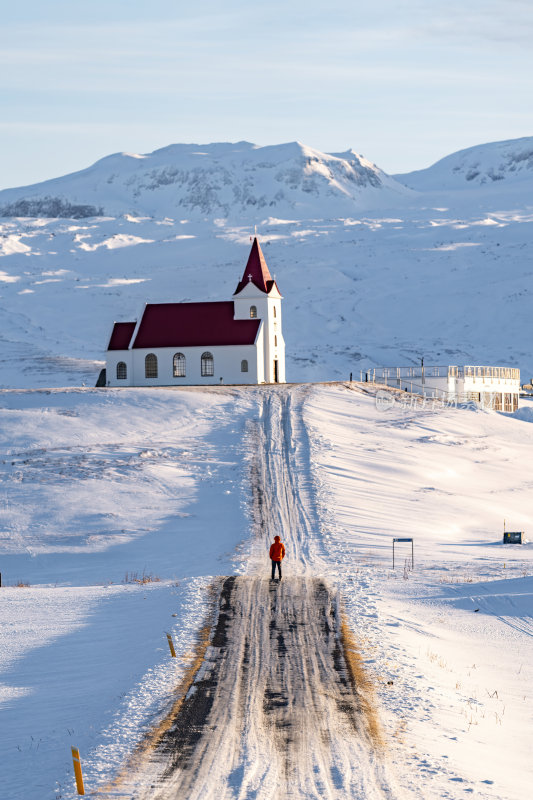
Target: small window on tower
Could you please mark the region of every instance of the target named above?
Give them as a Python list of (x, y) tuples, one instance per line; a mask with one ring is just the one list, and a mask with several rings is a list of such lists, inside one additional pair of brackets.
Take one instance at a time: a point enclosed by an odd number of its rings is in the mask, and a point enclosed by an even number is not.
[(273, 315), (275, 319), (277, 317), (277, 313), (276, 306), (274, 306), (273, 309)]
[(257, 309), (255, 305), (252, 305), (250, 308), (250, 318), (257, 318)]

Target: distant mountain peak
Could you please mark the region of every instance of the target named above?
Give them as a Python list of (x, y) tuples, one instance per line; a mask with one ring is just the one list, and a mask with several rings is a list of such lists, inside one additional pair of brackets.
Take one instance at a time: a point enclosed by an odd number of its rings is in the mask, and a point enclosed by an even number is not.
[(517, 139), (483, 144), (464, 149), (447, 156), (426, 169), (393, 176), (405, 185), (418, 191), (431, 191), (461, 189), (466, 188), (477, 189), (503, 183), (514, 183), (533, 178), (533, 137), (525, 137)]

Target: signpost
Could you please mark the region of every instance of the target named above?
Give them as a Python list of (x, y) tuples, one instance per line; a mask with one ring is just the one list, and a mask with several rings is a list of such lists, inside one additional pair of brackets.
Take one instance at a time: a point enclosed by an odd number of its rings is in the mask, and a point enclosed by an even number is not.
[(414, 543), (412, 538), (393, 538), (393, 570), (395, 567), (395, 543), (411, 543), (412, 554), (411, 558), (412, 564), (413, 569), (414, 567)]
[(523, 544), (524, 532), (512, 531), (505, 531), (503, 538), (503, 543), (518, 544)]

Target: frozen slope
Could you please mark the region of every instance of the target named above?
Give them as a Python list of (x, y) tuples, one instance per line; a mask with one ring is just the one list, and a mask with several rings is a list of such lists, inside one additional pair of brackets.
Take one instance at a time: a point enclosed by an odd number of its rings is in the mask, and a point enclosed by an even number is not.
[(445, 157), (428, 168), (408, 173), (395, 175), (396, 180), (417, 191), (434, 191), (466, 189), (470, 191), (484, 187), (489, 191), (495, 192), (507, 189), (509, 184), (518, 185), (523, 183), (524, 190), (528, 185), (530, 192), (533, 186), (533, 137), (524, 137), (519, 139), (483, 144), (461, 150)]
[(104, 158), (85, 170), (35, 185), (0, 191), (0, 216), (48, 216), (81, 218), (96, 215), (117, 215), (128, 213), (155, 216), (188, 215), (196, 218), (209, 217), (256, 220), (258, 214), (287, 215), (298, 218), (323, 216), (325, 206), (331, 216), (347, 215), (361, 208), (388, 206), (398, 197), (408, 196), (411, 192), (370, 162), (351, 150), (340, 154), (326, 154), (298, 142), (262, 147), (247, 142), (198, 145), (174, 144), (148, 154), (117, 153)]
[[(259, 231), (263, 252), (283, 294), (283, 329), (287, 351), (287, 376), (289, 381), (345, 378), (371, 366), (419, 364), (423, 355), (427, 364), (500, 364), (521, 367), (527, 380), (533, 373), (531, 326), (533, 212), (501, 206), (495, 202), (492, 210), (460, 212), (450, 206), (397, 208), (389, 215), (367, 213), (338, 220), (291, 221), (260, 217)], [(151, 220), (119, 217), (102, 220), (12, 220), (0, 222), (0, 311), (0, 387), (94, 385), (103, 360), (113, 321), (137, 319), (145, 302), (230, 300), (247, 260), (253, 227), (191, 222), (179, 218)]]

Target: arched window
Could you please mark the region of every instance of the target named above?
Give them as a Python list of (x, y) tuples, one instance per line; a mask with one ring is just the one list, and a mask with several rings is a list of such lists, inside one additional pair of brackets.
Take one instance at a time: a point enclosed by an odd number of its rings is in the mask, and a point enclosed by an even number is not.
[(213, 355), (209, 352), (204, 352), (201, 357), (201, 376), (205, 377), (214, 376), (214, 362)]
[(250, 318), (257, 318), (257, 307), (254, 305), (253, 304), (250, 308)]
[(154, 353), (149, 353), (145, 358), (145, 378), (158, 378), (158, 366), (157, 357)]
[(183, 353), (178, 352), (174, 355), (173, 360), (173, 377), (186, 377), (186, 359)]
[(121, 361), (117, 363), (116, 371), (116, 375), (117, 379), (124, 380), (122, 379), (127, 379), (127, 367), (126, 363)]
[(276, 306), (274, 306), (273, 309), (273, 315), (275, 319), (277, 317), (277, 313)]
[(248, 372), (248, 361), (246, 360), (242, 360), (241, 363), (241, 372), (243, 373)]
[(274, 344), (277, 348), (277, 336), (274, 336)]

